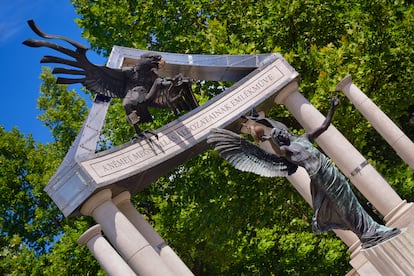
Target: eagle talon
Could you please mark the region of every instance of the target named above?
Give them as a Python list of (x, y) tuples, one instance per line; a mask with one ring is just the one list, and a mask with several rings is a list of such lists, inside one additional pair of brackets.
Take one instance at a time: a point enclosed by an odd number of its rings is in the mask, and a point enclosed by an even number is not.
[(137, 132), (137, 133), (132, 139), (133, 141), (138, 140), (146, 140), (150, 142), (151, 143), (153, 143), (153, 140), (150, 138), (153, 136), (157, 139), (155, 140), (159, 140), (159, 137), (157, 133), (151, 130), (142, 130), (144, 131)]

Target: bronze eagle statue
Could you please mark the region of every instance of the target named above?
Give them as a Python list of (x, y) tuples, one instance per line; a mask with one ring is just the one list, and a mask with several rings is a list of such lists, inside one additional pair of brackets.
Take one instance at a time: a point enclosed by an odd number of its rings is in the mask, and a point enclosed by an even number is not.
[(157, 70), (164, 61), (161, 55), (152, 52), (148, 52), (142, 55), (135, 66), (123, 69), (116, 69), (101, 65), (96, 65), (90, 62), (86, 56), (87, 47), (64, 36), (47, 34), (41, 31), (32, 19), (27, 22), (31, 29), (39, 36), (46, 39), (56, 39), (64, 41), (75, 47), (75, 50), (69, 49), (57, 44), (44, 40), (26, 39), (23, 44), (30, 47), (47, 47), (69, 56), (74, 59), (69, 59), (53, 56), (45, 56), (41, 59), (41, 63), (54, 63), (68, 65), (77, 69), (57, 67), (53, 69), (52, 74), (63, 74), (83, 77), (75, 78), (58, 77), (56, 82), (59, 84), (69, 84), (80, 83), (93, 92), (102, 97), (115, 98), (122, 98), (128, 122), (133, 125), (138, 137), (144, 138), (148, 138), (147, 133), (156, 134), (148, 130), (143, 131), (139, 128), (138, 123), (152, 122), (153, 118), (147, 107), (165, 108), (169, 108), (177, 115), (184, 110), (188, 111), (197, 107), (198, 103), (194, 96), (191, 86), (191, 81), (180, 74), (171, 79), (158, 76)]

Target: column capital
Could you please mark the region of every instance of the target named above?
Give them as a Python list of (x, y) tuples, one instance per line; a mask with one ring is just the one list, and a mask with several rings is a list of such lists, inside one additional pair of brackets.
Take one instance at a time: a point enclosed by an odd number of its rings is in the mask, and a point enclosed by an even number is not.
[(343, 91), (345, 87), (351, 84), (352, 84), (352, 79), (351, 75), (348, 75), (342, 79), (337, 85), (336, 87), (336, 91)]
[(92, 239), (97, 236), (101, 236), (102, 234), (102, 229), (100, 225), (98, 224), (95, 225), (91, 227), (87, 230), (78, 238), (77, 243), (81, 245), (85, 245)]
[(299, 86), (298, 83), (299, 82), (294, 81), (285, 86), (282, 90), (280, 90), (274, 100), (276, 104), (284, 104), (285, 100), (292, 92), (297, 91)]
[(106, 189), (101, 191), (100, 191), (93, 195), (88, 199), (86, 201), (82, 206), (80, 210), (80, 212), (84, 215), (92, 215), (93, 211), (99, 206), (105, 202), (109, 201), (112, 197), (112, 193), (110, 189)]
[(130, 202), (131, 197), (131, 193), (129, 191), (125, 191), (123, 192), (122, 192), (113, 198), (112, 200), (115, 205), (118, 206), (125, 201)]

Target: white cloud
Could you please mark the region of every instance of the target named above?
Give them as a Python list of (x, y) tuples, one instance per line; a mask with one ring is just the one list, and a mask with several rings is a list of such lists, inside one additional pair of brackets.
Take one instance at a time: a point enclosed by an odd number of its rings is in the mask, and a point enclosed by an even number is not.
[(26, 26), (26, 20), (40, 11), (43, 6), (44, 8), (47, 1), (43, 0), (32, 1), (22, 0), (15, 0), (11, 1), (10, 0), (6, 1), (0, 1), (0, 46), (6, 43), (16, 37)]
[(9, 24), (1, 23), (0, 24), (0, 45), (7, 42), (8, 41), (14, 37), (22, 28), (22, 26), (20, 26), (14, 22), (12, 23), (7, 23)]

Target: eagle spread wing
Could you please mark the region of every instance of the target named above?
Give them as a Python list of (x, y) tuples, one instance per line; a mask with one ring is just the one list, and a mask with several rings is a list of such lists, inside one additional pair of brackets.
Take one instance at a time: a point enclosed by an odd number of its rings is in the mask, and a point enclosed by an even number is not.
[(243, 138), (239, 135), (228, 130), (216, 128), (213, 128), (210, 135), (208, 137), (207, 142), (213, 145), (216, 151), (234, 167), (242, 171), (252, 172), (259, 175), (267, 177), (286, 176), (293, 174), (297, 169), (297, 165), (291, 163), (284, 158), (267, 152), (262, 149), (258, 146)]
[(33, 20), (29, 20), (28, 23), (31, 29), (38, 35), (43, 38), (50, 39), (58, 39), (67, 42), (76, 48), (76, 50), (72, 50), (48, 41), (29, 39), (24, 41), (23, 44), (32, 47), (46, 47), (50, 48), (74, 58), (73, 60), (52, 56), (45, 56), (42, 58), (41, 63), (58, 63), (68, 65), (78, 69), (59, 68), (61, 67), (55, 68), (52, 73), (57, 74), (79, 75), (84, 77), (78, 78), (68, 78), (60, 77), (57, 79), (57, 83), (62, 84), (69, 84), (80, 83), (93, 92), (109, 97), (116, 98), (121, 98), (125, 97), (126, 93), (125, 85), (126, 75), (125, 71), (109, 68), (105, 66), (99, 66), (91, 63), (86, 56), (87, 47), (70, 39), (63, 36), (46, 34), (41, 31), (34, 22)]
[[(51, 56), (44, 56), (41, 61), (43, 63), (56, 63), (70, 66), (75, 68), (66, 68), (58, 67), (53, 70), (52, 74), (64, 74), (71, 75), (73, 78), (57, 77), (57, 83), (62, 84), (68, 84), (81, 83), (88, 89), (96, 93), (105, 97), (116, 98), (123, 98), (123, 104), (128, 120), (134, 127), (138, 136), (144, 136), (138, 125), (140, 123), (152, 121), (152, 117), (147, 107), (167, 108), (171, 108), (176, 115), (185, 110), (191, 110), (197, 107), (198, 104), (191, 90), (191, 81), (180, 76), (173, 79), (167, 79), (159, 77), (156, 71), (164, 61), (160, 55), (154, 52), (149, 52), (142, 55), (139, 61), (134, 67), (124, 70), (111, 68), (104, 66), (99, 66), (92, 63), (86, 58), (87, 47), (70, 39), (63, 36), (46, 34), (37, 27), (33, 20), (28, 21), (31, 29), (39, 36), (46, 39), (56, 39), (64, 41), (76, 48), (74, 50), (66, 48), (58, 44), (43, 40), (28, 39), (22, 43), (31, 47), (47, 47), (71, 57), (73, 59)], [(82, 76), (78, 78), (73, 76)]]

